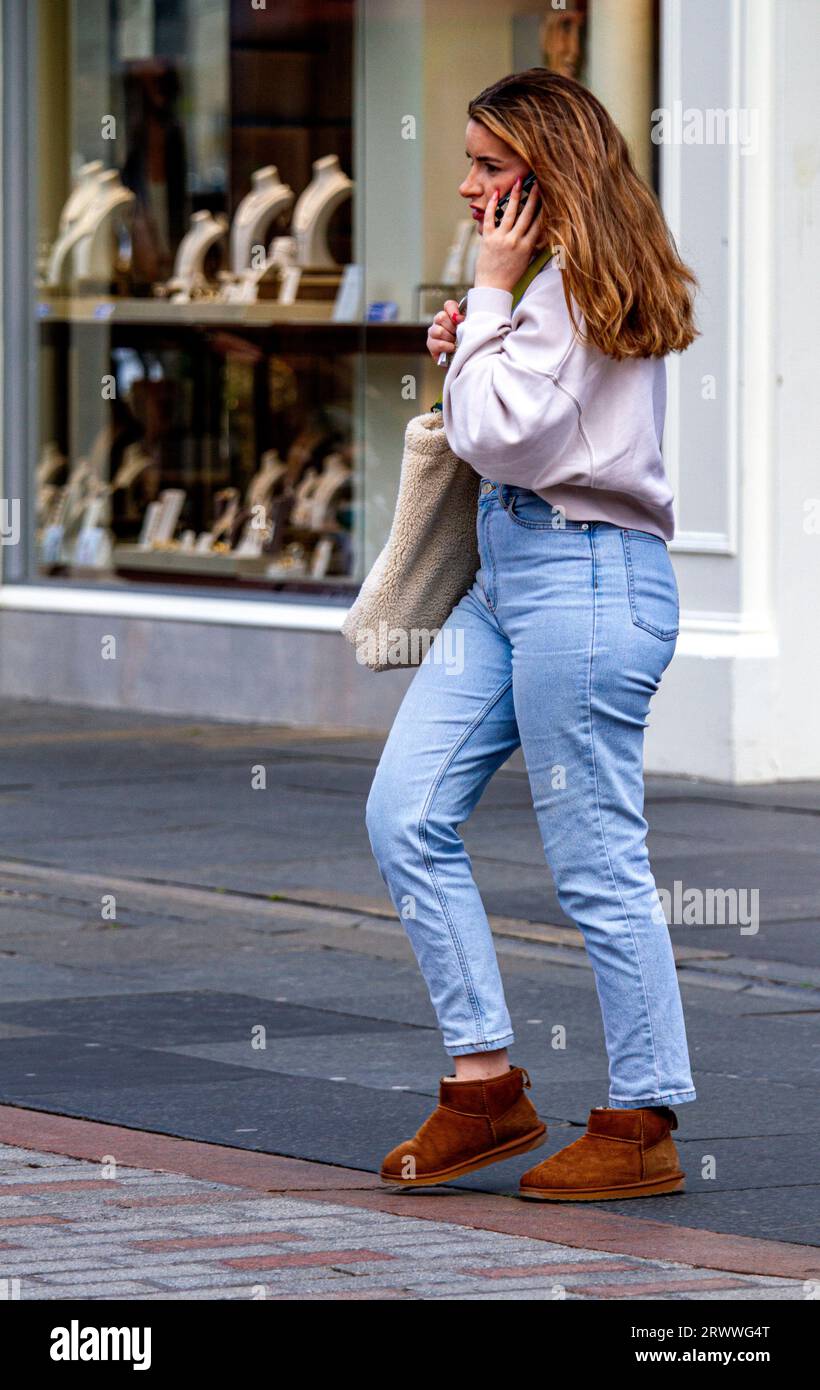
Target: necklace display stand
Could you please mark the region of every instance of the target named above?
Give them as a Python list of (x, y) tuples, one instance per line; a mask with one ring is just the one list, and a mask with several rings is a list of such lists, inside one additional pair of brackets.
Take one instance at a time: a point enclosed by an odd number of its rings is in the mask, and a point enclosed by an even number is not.
[(219, 509), (211, 531), (201, 533), (197, 539), (195, 550), (202, 552), (229, 548), (239, 510), (240, 500), (240, 490), (232, 486), (218, 491), (214, 497), (215, 507)]
[(64, 288), (72, 281), (79, 282), (86, 288), (94, 287), (108, 289), (114, 277), (114, 234), (119, 221), (130, 219), (135, 203), (135, 193), (123, 186), (117, 170), (104, 170), (93, 177), (93, 187), (89, 189), (83, 211), (58, 235), (50, 255), (46, 275), (46, 286), (53, 290)]
[(320, 475), (317, 467), (309, 465), (294, 490), (294, 501), (291, 516), (291, 524), (297, 527), (310, 527), (310, 508), (314, 492), (318, 484)]
[(109, 527), (110, 517), (110, 492), (104, 485), (86, 506), (71, 556), (71, 572), (106, 569), (111, 566), (113, 547), (113, 537)]
[(51, 509), (46, 518), (40, 541), (40, 562), (47, 565), (66, 565), (72, 562), (75, 548), (89, 505), (99, 498), (104, 489), (87, 460), (81, 459), (71, 471), (65, 485), (53, 493)]
[(276, 450), (268, 450), (262, 457), (260, 468), (252, 480), (246, 494), (246, 508), (239, 518), (240, 525), (244, 520), (244, 526), (234, 553), (238, 556), (258, 557), (262, 555), (265, 544), (270, 540), (272, 533), (272, 512), (273, 496), (283, 481), (286, 471), (286, 464), (281, 461)]
[(106, 170), (97, 177), (95, 194), (78, 223), (83, 233), (77, 244), (74, 257), (75, 272), (79, 288), (86, 286), (107, 289), (114, 277), (114, 242), (117, 225), (132, 214), (136, 199), (133, 192), (122, 185), (118, 171)]
[(193, 299), (206, 296), (216, 297), (215, 286), (210, 284), (205, 275), (205, 259), (210, 249), (225, 238), (228, 232), (229, 224), (227, 217), (221, 213), (215, 215), (208, 211), (202, 210), (191, 214), (189, 229), (180, 242), (175, 259), (174, 274), (163, 288), (172, 303), (188, 303)]
[(78, 171), (74, 186), (61, 211), (58, 227), (58, 235), (66, 232), (84, 213), (96, 194), (98, 178), (104, 171), (104, 162), (98, 159), (83, 164)]
[(293, 206), (295, 196), (291, 187), (281, 181), (276, 166), (270, 165), (255, 171), (251, 176), (252, 190), (240, 203), (233, 218), (230, 237), (230, 270), (235, 277), (243, 277), (249, 272), (256, 273), (261, 268), (252, 263), (254, 247), (267, 246), (266, 234), (277, 217)]
[(112, 481), (112, 492), (120, 490), (127, 490), (131, 488), (138, 478), (154, 461), (153, 455), (145, 449), (141, 442), (137, 441), (127, 446), (123, 453), (123, 459)]
[(52, 482), (58, 473), (67, 466), (67, 460), (60, 450), (56, 442), (52, 441), (45, 444), (42, 449), (40, 460), (36, 468), (36, 481), (38, 485), (44, 485)]
[(35, 472), (36, 498), (36, 526), (40, 531), (46, 525), (53, 514), (57, 500), (63, 489), (54, 480), (67, 466), (67, 459), (61, 452), (56, 443), (52, 441), (43, 446), (41, 457)]
[(343, 201), (351, 197), (354, 183), (341, 169), (338, 156), (332, 153), (313, 162), (313, 179), (297, 201), (294, 211), (291, 230), (296, 239), (298, 263), (304, 268), (337, 270), (341, 269), (330, 253), (327, 238), (327, 230), (330, 218)]
[(335, 518), (335, 508), (339, 493), (349, 484), (352, 477), (352, 471), (344, 461), (341, 454), (332, 453), (324, 460), (324, 464), (310, 501), (310, 528), (316, 532), (339, 529)]

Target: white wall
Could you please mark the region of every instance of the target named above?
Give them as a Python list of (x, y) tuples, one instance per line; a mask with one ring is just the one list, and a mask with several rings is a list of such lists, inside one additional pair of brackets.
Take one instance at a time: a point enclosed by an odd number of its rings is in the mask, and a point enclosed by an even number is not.
[(814, 606), (820, 598), (820, 537), (803, 531), (804, 502), (820, 493), (817, 477), (818, 393), (814, 386), (820, 366), (816, 335), (818, 243), (811, 201), (816, 209), (818, 157), (811, 135), (819, 123), (816, 54), (820, 45), (820, 7), (811, 0), (663, 0), (663, 105), (745, 109), (757, 113), (758, 141), (753, 154), (736, 145), (663, 147), (663, 203), (682, 253), (701, 277), (700, 319), (703, 336), (679, 360), (670, 359), (670, 403), (663, 449), (677, 499), (678, 528), (672, 550), (682, 596), (683, 621), (677, 653), (658, 695), (647, 745), (647, 766), (737, 782), (820, 776), (820, 723), (814, 714), (820, 659), (811, 631)]

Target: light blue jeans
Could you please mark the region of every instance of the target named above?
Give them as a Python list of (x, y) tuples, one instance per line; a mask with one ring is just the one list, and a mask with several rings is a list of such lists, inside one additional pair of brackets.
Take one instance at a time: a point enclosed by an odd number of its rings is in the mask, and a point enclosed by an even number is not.
[(683, 1014), (669, 932), (651, 870), (645, 841), (643, 749), (649, 703), (675, 650), (679, 619), (678, 588), (665, 541), (649, 533), (597, 521), (570, 521), (531, 490), (482, 478), (477, 513), (480, 565), (474, 583), (450, 614), (405, 693), (381, 755), (367, 801), (366, 820), (372, 851), (423, 973), (448, 1055), (504, 1049), (515, 1041), (489, 924), (458, 828), (472, 812), (494, 772), (521, 746), (543, 847), (562, 909), (580, 928), (594, 973), (609, 1061), (609, 1107), (633, 1108), (695, 1101)]

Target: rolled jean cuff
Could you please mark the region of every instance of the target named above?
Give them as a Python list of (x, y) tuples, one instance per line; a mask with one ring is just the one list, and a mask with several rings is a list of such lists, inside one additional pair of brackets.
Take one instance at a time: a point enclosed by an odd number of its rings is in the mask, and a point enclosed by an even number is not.
[(484, 1052), (489, 1052), (503, 1049), (513, 1044), (515, 1040), (513, 1033), (509, 1033), (496, 1040), (484, 1040), (484, 1041), (451, 1046), (445, 1044), (445, 1050), (449, 1056), (456, 1056)]
[(689, 1090), (666, 1094), (626, 1100), (609, 1097), (608, 1108), (643, 1108), (684, 1103), (696, 1100), (697, 1096), (695, 1088)]

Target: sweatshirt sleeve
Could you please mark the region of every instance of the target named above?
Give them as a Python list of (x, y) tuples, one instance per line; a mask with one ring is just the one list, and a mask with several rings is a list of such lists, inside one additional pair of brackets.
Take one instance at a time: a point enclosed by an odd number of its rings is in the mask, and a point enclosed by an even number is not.
[[(449, 445), (455, 454), (485, 476), (537, 490), (556, 482), (556, 468), (567, 448), (577, 454), (580, 420), (578, 401), (558, 382), (562, 365), (577, 343), (565, 304), (561, 271), (548, 267), (538, 275), (513, 312), (511, 292), (486, 285), (468, 290), (466, 316), (456, 331), (457, 346), (446, 372), (442, 395), (443, 424)], [(573, 482), (590, 484), (590, 475), (573, 477)]]

